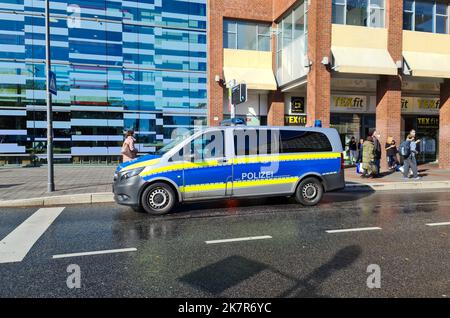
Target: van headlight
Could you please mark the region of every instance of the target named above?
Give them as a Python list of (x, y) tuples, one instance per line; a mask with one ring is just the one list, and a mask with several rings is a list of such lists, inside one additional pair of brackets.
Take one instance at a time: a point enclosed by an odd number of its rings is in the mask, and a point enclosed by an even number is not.
[(120, 180), (122, 181), (138, 175), (146, 168), (144, 167), (140, 167), (142, 168), (138, 168), (126, 171), (122, 173), (121, 172)]

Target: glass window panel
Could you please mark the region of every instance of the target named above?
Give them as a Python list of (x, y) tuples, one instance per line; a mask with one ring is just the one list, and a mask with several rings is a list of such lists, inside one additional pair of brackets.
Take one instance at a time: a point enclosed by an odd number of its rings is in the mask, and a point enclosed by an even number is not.
[(236, 22), (234, 21), (225, 20), (224, 23), (224, 32), (231, 32), (236, 33), (237, 31), (237, 29)]
[(414, 0), (404, 0), (404, 10), (409, 11), (413, 11)]
[(433, 32), (433, 8), (434, 4), (432, 2), (422, 1), (416, 1), (415, 24), (415, 30), (417, 31), (428, 32)]
[(437, 2), (436, 5), (436, 13), (442, 15), (447, 15), (448, 13), (448, 3), (442, 2)]
[(332, 19), (333, 23), (338, 24), (345, 24), (345, 5), (334, 4), (333, 7), (332, 15)]
[(370, 11), (370, 15), (369, 26), (374, 27), (384, 27), (384, 11), (383, 9), (371, 8)]
[(256, 50), (257, 48), (257, 41), (256, 24), (246, 23), (239, 23), (238, 26), (238, 49), (249, 50)]
[(270, 37), (266, 36), (258, 36), (258, 50), (261, 51), (271, 51), (270, 48)]
[(347, 19), (346, 24), (349, 25), (366, 26), (367, 24), (367, 11), (368, 1), (366, 0), (348, 0), (347, 3)]
[(258, 25), (258, 33), (259, 35), (263, 35), (270, 36), (270, 27), (266, 25)]
[(404, 12), (403, 21), (403, 29), (405, 30), (409, 30), (413, 31), (413, 13), (411, 12)]
[(284, 27), (283, 25), (284, 37), (287, 39), (292, 39), (293, 29), (293, 27), (292, 18), (293, 20), (292, 13), (288, 15), (283, 21)]
[(294, 12), (294, 39), (296, 39), (304, 35), (305, 22), (304, 9), (304, 4), (301, 4)]
[(370, 0), (370, 6), (374, 8), (384, 8), (384, 0)]
[(224, 33), (224, 48), (235, 49), (236, 49), (236, 39), (237, 35), (234, 33)]
[(436, 33), (445, 34), (449, 33), (448, 32), (448, 18), (445, 16), (438, 16), (440, 15), (436, 16)]

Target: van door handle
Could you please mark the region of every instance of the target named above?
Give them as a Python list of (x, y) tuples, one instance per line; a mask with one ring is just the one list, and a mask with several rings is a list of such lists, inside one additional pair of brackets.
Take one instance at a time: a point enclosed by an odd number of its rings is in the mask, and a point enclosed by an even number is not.
[(230, 161), (226, 158), (222, 158), (217, 161), (220, 163), (227, 163)]

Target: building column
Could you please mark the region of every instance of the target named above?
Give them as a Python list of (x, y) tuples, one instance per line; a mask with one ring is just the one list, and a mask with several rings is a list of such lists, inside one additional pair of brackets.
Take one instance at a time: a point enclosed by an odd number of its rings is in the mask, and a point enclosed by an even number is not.
[(440, 106), (439, 139), (439, 167), (442, 169), (450, 169), (450, 79), (446, 79), (441, 85), (440, 92)]
[[(386, 154), (384, 147), (388, 136), (392, 136), (399, 146), (401, 142), (401, 119), (402, 79), (400, 75), (395, 76), (381, 76), (377, 83), (376, 129), (381, 135), (380, 143), (382, 148), (381, 169), (387, 169), (387, 161)], [(403, 1), (393, 0), (387, 0), (386, 3), (386, 26), (388, 30), (388, 39), (387, 48), (394, 62), (401, 61), (403, 56), (402, 50), (403, 40)]]
[(284, 126), (284, 115), (285, 111), (284, 102), (284, 94), (278, 90), (279, 91), (270, 91), (268, 98), (268, 116), (267, 120), (268, 122), (268, 126)]
[(329, 127), (330, 123), (331, 89), (331, 74), (329, 68), (321, 63), (324, 57), (328, 57), (331, 62), (331, 44), (332, 22), (332, 0), (311, 0), (308, 12), (308, 58), (312, 64), (307, 77), (307, 126), (313, 126), (316, 120), (322, 120), (322, 127)]
[(401, 95), (402, 82), (400, 76), (382, 76), (377, 83), (377, 95), (376, 118), (376, 128), (381, 136), (380, 141), (382, 150), (381, 163), (381, 169), (388, 169), (386, 153), (384, 149), (388, 137), (392, 136), (397, 143), (397, 147), (401, 142)]
[(217, 1), (210, 1), (210, 5), (207, 6), (207, 12), (209, 32), (207, 37), (208, 59), (208, 82), (207, 86), (208, 92), (208, 126), (218, 126), (223, 119), (223, 107), (224, 86), (223, 82), (216, 82), (216, 78), (217, 74), (223, 81), (223, 20), (221, 6)]

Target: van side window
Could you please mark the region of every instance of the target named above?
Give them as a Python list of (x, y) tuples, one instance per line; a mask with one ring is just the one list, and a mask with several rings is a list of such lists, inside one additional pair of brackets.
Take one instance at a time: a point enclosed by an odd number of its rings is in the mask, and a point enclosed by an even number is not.
[(316, 152), (331, 152), (332, 148), (331, 144), (328, 138), (325, 134), (318, 132), (305, 131), (285, 130), (281, 130), (281, 145), (282, 153), (293, 153)]
[(225, 154), (225, 148), (224, 131), (219, 130), (215, 131), (206, 132), (191, 142), (191, 155), (193, 155), (194, 161), (202, 161), (210, 159), (219, 158), (223, 158)]
[(236, 156), (263, 155), (272, 154), (278, 154), (280, 149), (279, 135), (279, 131), (273, 131), (269, 129), (257, 129), (249, 128), (247, 129), (238, 129), (234, 131), (234, 148)]

